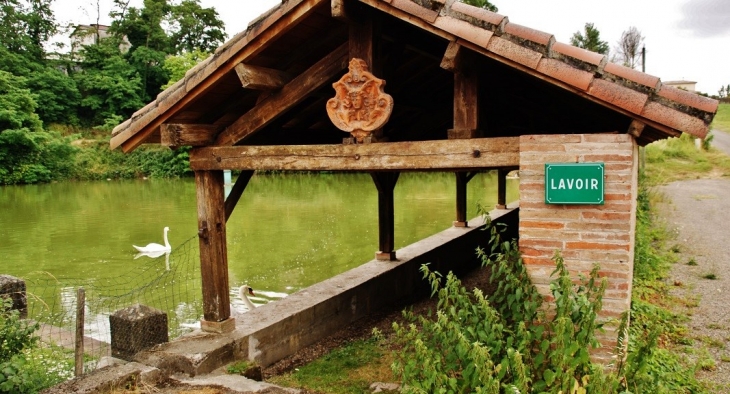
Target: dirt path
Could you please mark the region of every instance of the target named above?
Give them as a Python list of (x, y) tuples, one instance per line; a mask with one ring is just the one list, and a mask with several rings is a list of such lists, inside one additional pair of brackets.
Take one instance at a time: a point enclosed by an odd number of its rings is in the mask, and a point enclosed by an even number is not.
[[(703, 379), (721, 385), (714, 392), (727, 393), (730, 389), (730, 178), (717, 179), (702, 179), (674, 182), (657, 189), (666, 197), (659, 210), (661, 216), (676, 234), (680, 252), (680, 261), (673, 266), (669, 279), (675, 286), (673, 292), (685, 299), (698, 302), (689, 302), (682, 312), (690, 316), (689, 331), (697, 346), (689, 347), (696, 352), (689, 357), (696, 360), (712, 358), (717, 369), (699, 373)], [(730, 154), (730, 135), (716, 130), (713, 146)], [(701, 351), (704, 346), (709, 352)]]

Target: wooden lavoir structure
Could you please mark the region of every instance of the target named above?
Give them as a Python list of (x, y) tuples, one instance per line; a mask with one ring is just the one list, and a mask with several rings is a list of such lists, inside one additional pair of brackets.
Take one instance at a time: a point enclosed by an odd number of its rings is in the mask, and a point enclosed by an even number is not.
[[(521, 169), (520, 191), (521, 200), (534, 197), (529, 206), (521, 205), (521, 213), (546, 209), (538, 221), (521, 218), (520, 236), (531, 240), (527, 255), (538, 264), (530, 269), (534, 279), (541, 275), (540, 260), (559, 246), (590, 251), (580, 260), (593, 259), (605, 244), (632, 255), (635, 201), (636, 146), (685, 132), (703, 138), (717, 109), (717, 101), (663, 85), (659, 78), (608, 62), (606, 57), (556, 41), (553, 35), (510, 22), (507, 17), (452, 0), (287, 0), (252, 22), (248, 27), (113, 131), (110, 148), (129, 152), (147, 142), (172, 147), (193, 146), (189, 162), (195, 173), (203, 289), (204, 330), (221, 332), (231, 329), (226, 238), (226, 223), (255, 170), (306, 171), (359, 171), (371, 173), (379, 196), (379, 260), (395, 259), (393, 190), (402, 171), (453, 171), (457, 190), (455, 226), (466, 226), (466, 184), (477, 171), (499, 170), (499, 205), (505, 205), (504, 178), (508, 170)], [(539, 161), (557, 152), (576, 162), (592, 158), (587, 152), (606, 153), (600, 159), (620, 163), (607, 165), (607, 203), (595, 214), (561, 207), (539, 206)], [(341, 87), (359, 79), (362, 71), (342, 82), (353, 61), (386, 83), (374, 83), (360, 90), (379, 91), (375, 96), (359, 96), (361, 92)], [(616, 284), (617, 299), (626, 300), (626, 279), (634, 257), (619, 257), (614, 270), (624, 282)], [(591, 228), (596, 217), (604, 221), (617, 216), (616, 233), (607, 235)], [(241, 170), (230, 195), (224, 199), (223, 170)], [(541, 240), (533, 229), (548, 229), (557, 240)], [(385, 122), (376, 121), (378, 111), (393, 108)], [(610, 191), (622, 183), (628, 185), (624, 194)], [(590, 242), (581, 237), (588, 233), (602, 242)], [(346, 114), (331, 114), (346, 106)], [(580, 223), (582, 231), (568, 231)], [(611, 178), (620, 169), (628, 172)]]

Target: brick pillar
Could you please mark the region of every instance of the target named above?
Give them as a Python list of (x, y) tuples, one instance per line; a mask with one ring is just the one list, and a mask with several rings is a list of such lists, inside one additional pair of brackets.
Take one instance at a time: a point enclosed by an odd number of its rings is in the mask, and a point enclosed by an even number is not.
[[(561, 249), (567, 267), (576, 279), (579, 273), (587, 275), (597, 262), (601, 267), (600, 275), (609, 281), (600, 318), (617, 318), (630, 307), (632, 285), (638, 172), (638, 149), (633, 137), (627, 134), (572, 134), (568, 135), (532, 135), (520, 137), (520, 209), (519, 242), (526, 266), (533, 282), (543, 295), (549, 295), (550, 275), (554, 268), (552, 257), (556, 249)], [(544, 180), (544, 164), (554, 162), (570, 163), (581, 162), (605, 162), (604, 194), (605, 205), (545, 205)], [(617, 336), (616, 327), (611, 325), (599, 338), (604, 347), (594, 352), (594, 360), (608, 363), (616, 344)]]

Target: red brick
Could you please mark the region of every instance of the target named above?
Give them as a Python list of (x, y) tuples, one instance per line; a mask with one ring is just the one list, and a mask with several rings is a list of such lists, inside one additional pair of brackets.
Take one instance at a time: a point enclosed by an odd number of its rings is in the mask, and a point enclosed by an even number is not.
[(609, 134), (601, 133), (599, 134), (587, 134), (583, 137), (585, 142), (594, 143), (616, 143), (633, 145), (632, 138), (629, 134)]
[(564, 245), (562, 241), (548, 240), (532, 240), (526, 239), (528, 240), (519, 240), (519, 244), (520, 248), (527, 247), (538, 248), (562, 249)]
[(531, 266), (529, 265), (538, 266), (550, 266), (554, 267), (555, 263), (549, 258), (545, 257), (535, 257), (525, 256), (527, 257), (523, 257), (523, 263), (526, 265)]
[(615, 221), (613, 220), (621, 221), (630, 220), (631, 214), (627, 212), (604, 212), (584, 211), (581, 216), (585, 219), (600, 220), (604, 220)]
[(566, 249), (572, 249), (595, 250), (623, 250), (628, 251), (629, 247), (627, 244), (621, 244), (603, 243), (595, 242), (579, 241), (575, 242), (566, 242)]
[(565, 228), (565, 223), (560, 222), (542, 221), (530, 221), (520, 220), (519, 226), (522, 227), (527, 228), (550, 229), (561, 229)]

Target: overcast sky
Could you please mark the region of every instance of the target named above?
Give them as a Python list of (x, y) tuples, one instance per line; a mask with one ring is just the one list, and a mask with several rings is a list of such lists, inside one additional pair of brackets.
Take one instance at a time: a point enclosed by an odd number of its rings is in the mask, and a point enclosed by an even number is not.
[[(602, 40), (607, 41), (613, 50), (623, 31), (632, 26), (637, 27), (645, 38), (647, 57), (646, 72), (659, 77), (662, 81), (679, 80), (697, 81), (697, 90), (716, 95), (721, 85), (730, 85), (730, 0), (613, 0), (606, 2), (583, 0), (492, 0), (498, 6), (500, 14), (508, 16), (510, 21), (553, 34), (558, 41), (568, 43), (572, 34), (582, 29), (586, 22), (592, 23), (600, 32)], [(229, 38), (246, 27), (249, 21), (277, 4), (281, 0), (201, 0), (202, 7), (215, 7), (225, 24)], [(86, 24), (96, 21), (95, 0), (56, 0), (54, 8), (57, 20), (62, 23)], [(102, 24), (109, 24), (108, 14), (112, 0), (101, 0)], [(131, 0), (131, 5), (140, 7), (143, 0)]]

